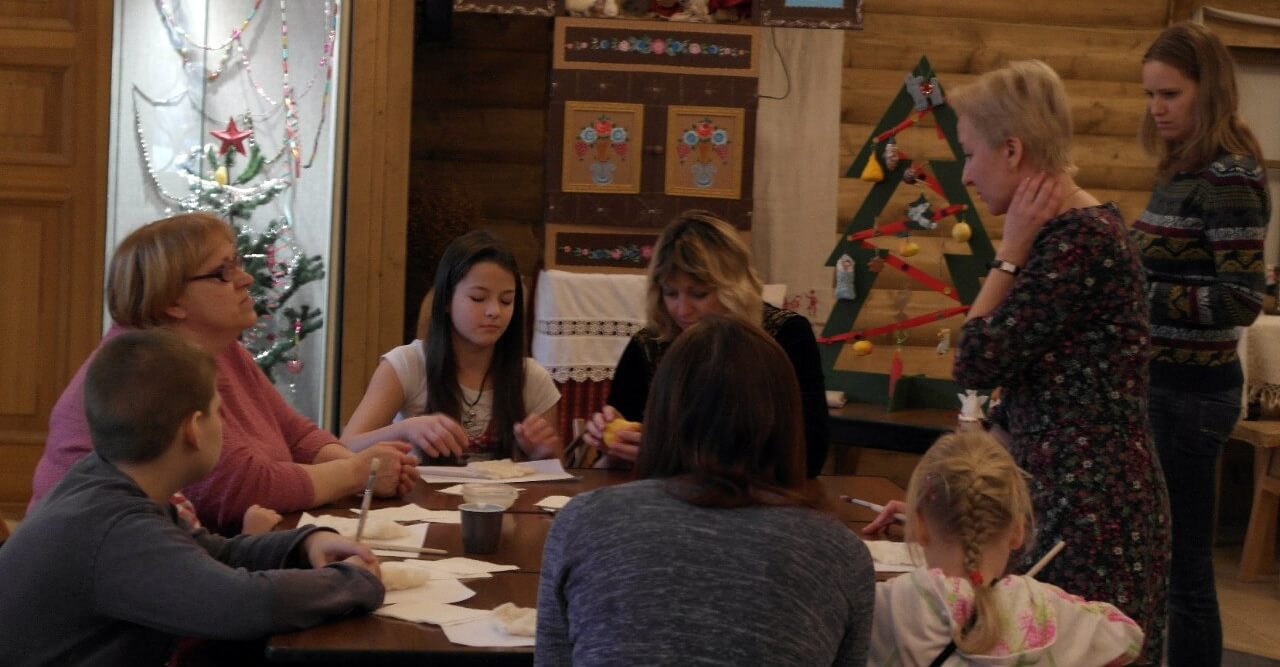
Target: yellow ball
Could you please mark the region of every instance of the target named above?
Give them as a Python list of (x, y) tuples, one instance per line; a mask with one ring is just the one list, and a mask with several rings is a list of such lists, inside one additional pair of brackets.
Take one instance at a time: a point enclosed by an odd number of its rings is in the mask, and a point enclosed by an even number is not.
[(640, 422), (629, 421), (623, 418), (619, 417), (612, 420), (605, 425), (603, 432), (603, 444), (610, 445), (618, 444), (618, 432), (626, 430), (637, 430), (641, 426)]
[(910, 257), (916, 255), (920, 250), (919, 245), (908, 238), (901, 243), (898, 249), (898, 254), (903, 257)]
[(966, 223), (960, 222), (955, 224), (952, 229), (951, 234), (954, 240), (961, 243), (968, 241), (970, 239), (972, 232), (971, 227)]
[(856, 355), (861, 356), (869, 355), (872, 351), (874, 346), (871, 341), (863, 339), (854, 343), (853, 347), (853, 351)]
[(214, 173), (214, 180), (219, 185), (227, 185), (229, 178), (227, 168), (224, 166), (219, 166)]

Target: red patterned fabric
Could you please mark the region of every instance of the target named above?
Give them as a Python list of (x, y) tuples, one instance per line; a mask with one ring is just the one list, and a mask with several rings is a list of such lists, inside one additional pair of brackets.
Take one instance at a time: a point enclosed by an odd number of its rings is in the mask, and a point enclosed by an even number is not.
[(582, 382), (572, 381), (555, 383), (562, 396), (559, 405), (559, 422), (557, 426), (566, 443), (574, 437), (573, 422), (574, 418), (589, 419), (592, 414), (600, 410), (608, 398), (611, 382), (607, 380)]

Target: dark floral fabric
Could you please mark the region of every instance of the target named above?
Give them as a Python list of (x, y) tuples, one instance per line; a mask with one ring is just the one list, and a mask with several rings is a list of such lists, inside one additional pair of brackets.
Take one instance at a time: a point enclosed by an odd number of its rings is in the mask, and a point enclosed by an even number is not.
[(1007, 296), (989, 315), (966, 322), (957, 352), (954, 376), (964, 388), (1003, 388), (1002, 416), (1012, 437), (1012, 455), (1031, 476), (1029, 481), (1036, 522), (1034, 538), (1011, 568), (1022, 573), (1061, 539), (1066, 548), (1037, 578), (1087, 598), (1111, 602), (1137, 621), (1146, 633), (1142, 663), (1159, 664), (1164, 636), (1170, 539), (1167, 491), (1147, 426), (1147, 365), (1150, 353), (1149, 329), (1143, 273), (1117, 208), (1107, 205), (1069, 211), (1048, 222), (1035, 239), (1032, 255)]

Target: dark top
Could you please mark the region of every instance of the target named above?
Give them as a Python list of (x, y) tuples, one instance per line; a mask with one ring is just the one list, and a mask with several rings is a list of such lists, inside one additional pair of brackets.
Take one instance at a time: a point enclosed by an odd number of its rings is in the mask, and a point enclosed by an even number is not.
[[(825, 462), (828, 449), (828, 414), (825, 396), (825, 382), (817, 344), (809, 320), (797, 313), (765, 304), (762, 325), (786, 353), (796, 374), (799, 385), (805, 431), (807, 470), (809, 478), (817, 476)], [(643, 422), (645, 407), (656, 368), (671, 341), (660, 341), (654, 329), (644, 328), (631, 338), (615, 370), (607, 402), (629, 420)]]
[(1239, 327), (1250, 326), (1262, 308), (1264, 283), (1263, 249), (1269, 205), (1264, 171), (1252, 157), (1225, 154), (1197, 171), (1175, 174), (1169, 181), (1157, 185), (1145, 210), (1134, 224), (1131, 232), (1148, 279), (1153, 356), (1150, 367), (1152, 385), (1182, 391), (1216, 392), (1240, 387), (1244, 379), (1238, 355)]
[(92, 453), (73, 465), (0, 550), (0, 665), (162, 665), (168, 660), (178, 637), (241, 640), (308, 627), (340, 615), (373, 610), (382, 603), (385, 588), (374, 574), (342, 562), (311, 570), (300, 545), (313, 528), (226, 539), (179, 522), (171, 506), (163, 507), (149, 499), (126, 474)]
[(693, 506), (668, 492), (672, 480), (648, 479), (577, 495), (555, 518), (545, 544), (539, 591), (535, 665), (866, 665), (875, 595), (874, 570), (868, 550), (848, 527), (816, 510), (798, 507), (760, 506), (726, 509)]

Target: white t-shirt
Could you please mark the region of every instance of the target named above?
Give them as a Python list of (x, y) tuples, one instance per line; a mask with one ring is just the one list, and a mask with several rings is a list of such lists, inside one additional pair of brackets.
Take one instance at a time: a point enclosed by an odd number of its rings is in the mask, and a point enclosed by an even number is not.
[[(399, 379), (404, 397), (404, 401), (398, 411), (394, 421), (425, 414), (427, 395), (424, 342), (419, 338), (408, 344), (397, 347), (382, 356), (390, 365)], [(556, 405), (561, 396), (549, 373), (532, 358), (525, 358), (524, 370), (525, 374), (523, 400), (528, 414), (542, 414)], [(475, 409), (474, 427), (463, 429), (474, 439), (480, 437), (487, 428), (492, 414), (492, 390), (486, 389), (478, 395), (474, 389), (461, 386), (462, 398), (466, 405), (461, 406), (464, 412)]]

